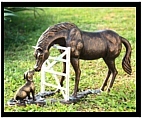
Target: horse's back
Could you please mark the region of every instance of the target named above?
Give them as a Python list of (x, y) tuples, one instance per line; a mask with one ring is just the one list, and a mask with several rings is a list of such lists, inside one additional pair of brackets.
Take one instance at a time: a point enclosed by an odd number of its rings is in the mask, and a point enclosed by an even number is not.
[(100, 33), (101, 32), (82, 32), (83, 45), (84, 43), (83, 47), (80, 57), (82, 59), (90, 60), (97, 59), (103, 57), (106, 53), (107, 44), (106, 40), (102, 39), (102, 37)]
[(118, 52), (120, 52), (121, 48), (121, 42), (119, 38), (119, 35), (115, 32), (111, 30), (99, 30), (101, 31), (91, 32), (87, 32), (83, 31), (82, 34), (83, 44), (84, 44), (80, 57), (82, 59), (91, 60), (95, 59), (102, 58), (106, 57), (106, 54), (107, 56), (110, 51), (112, 54), (112, 56), (116, 54)]

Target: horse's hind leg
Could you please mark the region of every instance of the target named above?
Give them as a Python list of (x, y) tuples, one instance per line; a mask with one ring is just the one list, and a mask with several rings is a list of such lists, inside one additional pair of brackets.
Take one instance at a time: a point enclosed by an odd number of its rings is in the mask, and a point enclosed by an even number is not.
[(107, 86), (107, 82), (111, 74), (111, 71), (109, 69), (107, 76), (102, 85), (100, 89), (102, 91), (104, 91), (105, 86)]
[[(107, 89), (107, 92), (110, 92), (110, 90), (112, 87), (117, 74), (118, 73), (115, 67), (115, 60), (112, 60), (109, 59), (105, 60), (105, 61), (108, 67), (112, 74), (112, 80), (111, 78), (110, 83)], [(107, 80), (108, 80), (108, 79), (107, 78)]]

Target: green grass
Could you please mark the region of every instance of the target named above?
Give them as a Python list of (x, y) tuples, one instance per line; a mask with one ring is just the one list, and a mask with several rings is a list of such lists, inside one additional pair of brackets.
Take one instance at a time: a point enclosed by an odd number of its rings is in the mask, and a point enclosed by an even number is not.
[[(136, 67), (136, 53), (135, 18), (135, 8), (45, 8), (44, 12), (39, 10), (40, 15), (36, 19), (31, 11), (18, 12), (18, 17), (12, 18), (12, 21), (10, 23), (6, 23), (5, 28), (4, 51), (4, 111), (7, 112), (42, 112), (136, 112)], [(31, 46), (35, 45), (38, 39), (44, 30), (53, 25), (60, 22), (70, 22), (74, 23), (82, 30), (89, 31), (93, 31), (103, 29), (110, 29), (114, 30), (119, 34), (129, 40), (132, 46), (131, 67), (132, 65), (132, 75), (130, 76), (124, 72), (121, 65), (123, 56), (125, 52), (124, 46), (120, 55), (116, 60), (116, 66), (119, 73), (118, 74), (111, 90), (110, 95), (104, 92), (99, 95), (89, 95), (85, 98), (81, 99), (81, 101), (75, 104), (64, 105), (59, 103), (51, 104), (48, 101), (46, 106), (42, 107), (38, 107), (35, 105), (29, 105), (25, 108), (16, 106), (12, 107), (7, 106), (7, 101), (13, 97), (15, 92), (17, 88), (25, 83), (23, 79), (23, 75), (26, 70), (32, 69), (35, 63), (35, 60), (33, 56), (34, 50)], [(106, 76), (107, 72), (107, 67), (102, 59), (98, 59), (100, 60), (88, 61), (80, 60), (80, 63), (82, 72), (79, 87), (80, 90), (90, 89), (95, 89), (99, 88), (102, 84)], [(34, 76), (34, 79), (36, 87), (36, 93), (40, 92), (40, 73), (36, 73)], [(70, 79), (70, 95), (73, 91), (74, 85), (74, 81), (75, 75), (71, 66)], [(62, 64), (58, 62), (56, 69), (62, 70)], [(55, 99), (62, 98), (61, 94), (56, 94), (54, 97)], [(51, 50), (51, 55), (55, 55), (59, 53), (55, 50)], [(49, 74), (47, 77), (51, 78), (51, 82), (54, 82)], [(46, 90), (53, 89), (46, 86)]]

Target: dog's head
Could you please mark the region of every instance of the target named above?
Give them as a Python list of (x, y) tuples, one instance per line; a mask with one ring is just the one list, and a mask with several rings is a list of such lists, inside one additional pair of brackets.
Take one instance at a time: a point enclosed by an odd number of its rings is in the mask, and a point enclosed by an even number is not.
[(24, 74), (24, 79), (26, 79), (28, 81), (33, 81), (34, 70), (30, 71), (26, 71)]

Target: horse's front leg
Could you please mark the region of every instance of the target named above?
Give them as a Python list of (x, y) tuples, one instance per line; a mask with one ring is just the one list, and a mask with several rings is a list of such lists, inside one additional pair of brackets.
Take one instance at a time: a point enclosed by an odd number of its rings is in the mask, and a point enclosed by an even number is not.
[[(65, 80), (65, 76), (62, 76), (60, 80), (60, 82), (61, 88), (63, 85), (63, 81)], [(63, 62), (63, 73), (66, 73), (66, 64), (67, 63)]]
[(71, 63), (75, 72), (75, 82), (74, 91), (72, 95), (73, 97), (77, 97), (77, 94), (79, 83), (81, 72), (79, 65), (79, 59), (77, 58), (71, 58)]
[[(63, 75), (60, 80), (60, 84), (62, 88), (63, 86), (63, 82), (65, 79), (65, 77)], [(63, 62), (63, 73), (66, 73), (66, 62)], [(62, 50), (60, 50), (61, 55), (64, 51)], [(64, 56), (63, 59), (66, 59), (66, 56)]]
[[(62, 88), (63, 86), (63, 82), (65, 79), (65, 77), (63, 75), (60, 80), (60, 84)], [(63, 62), (63, 73), (66, 73), (66, 62)], [(56, 92), (60, 92), (60, 89), (56, 89), (55, 92), (56, 94)], [(64, 53), (62, 52), (64, 51), (60, 50), (59, 49), (60, 53)], [(66, 59), (65, 55), (63, 58), (64, 59)]]

